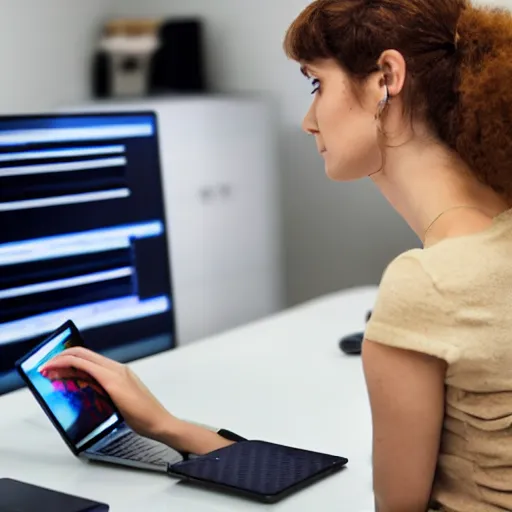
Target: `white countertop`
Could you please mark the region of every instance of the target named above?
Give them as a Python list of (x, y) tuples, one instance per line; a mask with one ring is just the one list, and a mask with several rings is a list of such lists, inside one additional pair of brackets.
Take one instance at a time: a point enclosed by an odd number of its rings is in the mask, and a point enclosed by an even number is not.
[[(337, 345), (340, 337), (364, 329), (366, 312), (372, 308), (376, 295), (376, 288), (364, 288), (340, 293), (319, 299), (234, 331), (135, 363), (131, 366), (159, 399), (177, 416), (229, 429), (251, 439), (260, 439), (345, 456), (350, 460), (347, 469), (275, 505), (272, 510), (296, 512), (329, 511), (364, 512), (373, 508), (371, 473), (371, 428), (370, 413), (360, 358), (344, 356)], [(73, 456), (30, 394), (23, 390), (0, 398), (0, 477), (9, 477), (108, 503), (112, 512), (217, 511), (258, 510), (267, 506), (181, 484), (165, 475), (82, 462)]]

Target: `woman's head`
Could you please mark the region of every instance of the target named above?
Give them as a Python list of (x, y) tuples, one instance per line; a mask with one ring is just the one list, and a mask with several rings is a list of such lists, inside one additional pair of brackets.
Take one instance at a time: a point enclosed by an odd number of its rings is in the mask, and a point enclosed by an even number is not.
[(325, 150), (327, 173), (334, 179), (346, 180), (370, 175), (382, 169), (384, 146), (393, 144), (393, 139), (403, 142), (411, 135), (431, 138), (457, 151), (480, 179), (500, 192), (512, 193), (512, 18), (508, 12), (473, 7), (467, 0), (316, 0), (302, 12), (289, 29), (285, 41), (285, 50), (290, 57), (300, 62), (305, 73), (312, 78), (314, 88), (319, 88), (304, 122), (304, 129), (316, 135), (318, 150)]
[[(379, 66), (363, 80), (354, 80), (351, 74), (344, 70), (334, 58), (317, 60), (303, 65), (303, 73), (311, 79), (315, 97), (303, 123), (304, 130), (315, 136), (318, 150), (324, 157), (327, 174), (334, 180), (350, 180), (368, 176), (379, 171), (383, 164), (383, 143), (382, 124), (385, 116), (388, 135), (388, 143), (395, 145), (398, 138), (404, 138), (405, 132), (400, 125), (406, 125), (402, 116), (396, 113), (403, 111), (397, 101), (404, 87), (406, 72), (404, 57), (397, 50), (387, 50), (378, 58)], [(389, 108), (391, 99), (394, 98), (393, 109)], [(391, 131), (396, 135), (391, 142)]]

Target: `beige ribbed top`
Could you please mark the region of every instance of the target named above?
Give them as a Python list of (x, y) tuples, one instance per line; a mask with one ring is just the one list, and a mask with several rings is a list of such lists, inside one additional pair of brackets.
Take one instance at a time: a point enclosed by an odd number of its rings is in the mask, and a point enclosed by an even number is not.
[(438, 503), (439, 510), (454, 512), (494, 512), (512, 511), (512, 209), (494, 219), (493, 225), (484, 231), (469, 236), (447, 239), (427, 249), (415, 249), (402, 254), (390, 264), (383, 276), (376, 305), (366, 331), (366, 338), (390, 346), (422, 352), (445, 360), (448, 364), (446, 379), (446, 410), (436, 479), (433, 492), (433, 503)]

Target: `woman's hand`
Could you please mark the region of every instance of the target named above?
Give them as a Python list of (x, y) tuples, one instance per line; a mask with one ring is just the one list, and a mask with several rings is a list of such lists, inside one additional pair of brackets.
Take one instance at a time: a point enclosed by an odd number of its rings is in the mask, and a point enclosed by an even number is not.
[(87, 381), (93, 379), (106, 391), (130, 427), (141, 435), (161, 442), (179, 451), (201, 455), (232, 444), (218, 434), (200, 426), (185, 422), (175, 417), (166, 410), (132, 371), (126, 366), (116, 362), (82, 347), (74, 347), (58, 355), (42, 367), (41, 374), (51, 380), (81, 379)]
[(57, 356), (44, 365), (41, 371), (42, 375), (51, 380), (63, 380), (77, 377), (86, 380), (94, 379), (109, 395), (129, 426), (140, 435), (159, 440), (165, 433), (172, 436), (173, 432), (178, 432), (181, 427), (181, 422), (169, 413), (131, 370), (127, 366), (123, 365), (82, 347), (74, 347)]

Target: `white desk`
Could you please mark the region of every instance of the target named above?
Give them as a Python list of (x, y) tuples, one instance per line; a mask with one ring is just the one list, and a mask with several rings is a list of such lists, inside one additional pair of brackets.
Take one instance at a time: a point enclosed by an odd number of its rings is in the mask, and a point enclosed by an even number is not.
[[(277, 512), (347, 511), (356, 512), (372, 509), (370, 414), (360, 358), (345, 357), (337, 347), (340, 336), (364, 329), (366, 311), (372, 308), (376, 294), (375, 288), (347, 292), (320, 299), (235, 331), (133, 364), (133, 369), (175, 415), (230, 429), (249, 438), (266, 440), (346, 456), (350, 461), (346, 470), (315, 485), (272, 507)], [(178, 483), (164, 475), (80, 462), (69, 451), (28, 392), (24, 390), (0, 399), (0, 477), (9, 477), (109, 503), (113, 512), (150, 512), (181, 511), (194, 512), (255, 511), (267, 507), (241, 499), (205, 491)]]

